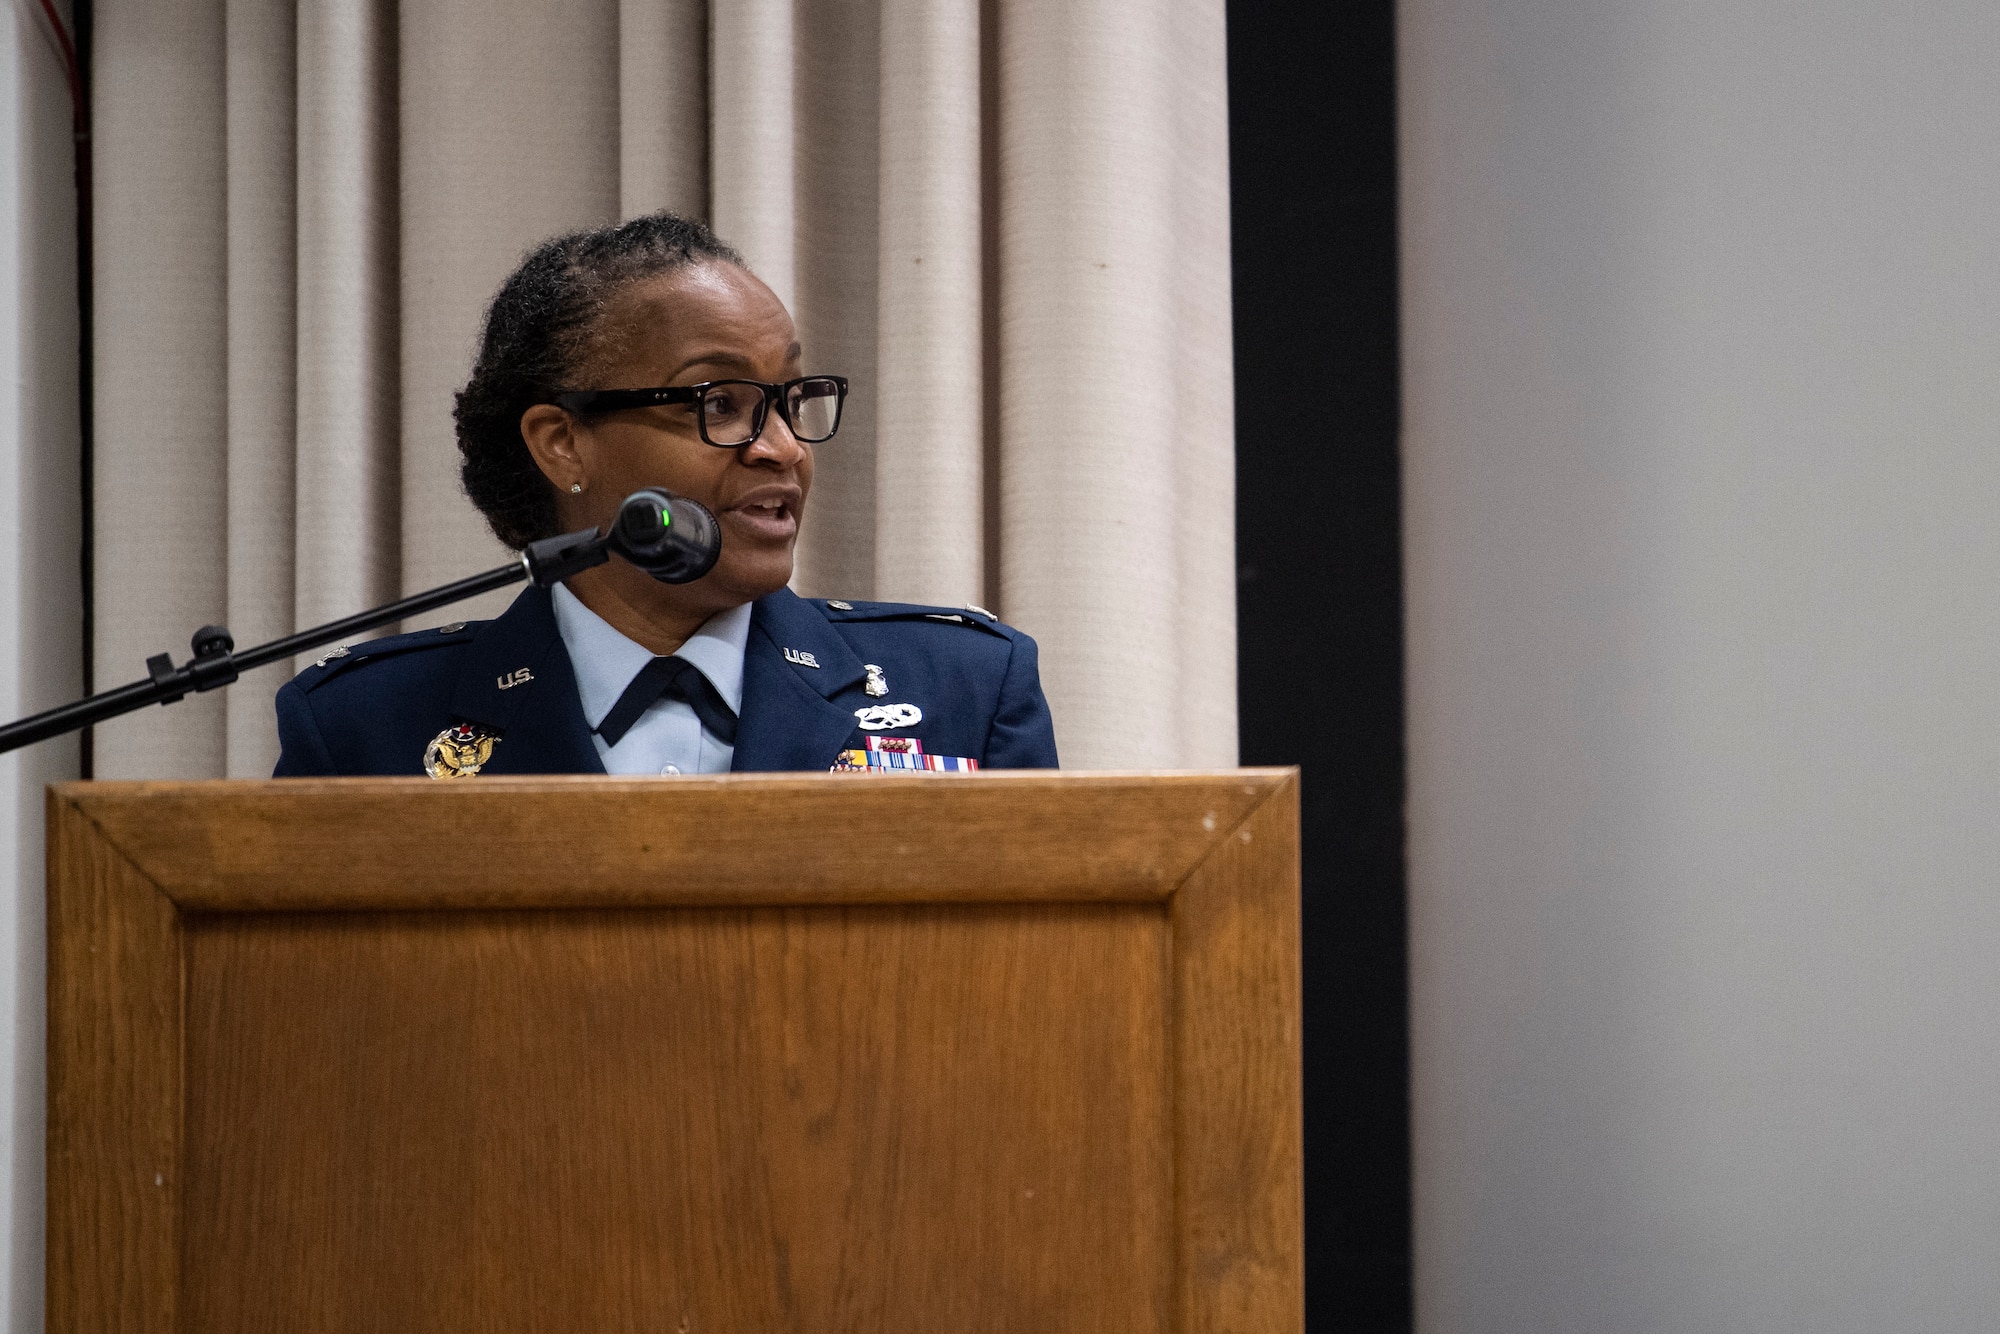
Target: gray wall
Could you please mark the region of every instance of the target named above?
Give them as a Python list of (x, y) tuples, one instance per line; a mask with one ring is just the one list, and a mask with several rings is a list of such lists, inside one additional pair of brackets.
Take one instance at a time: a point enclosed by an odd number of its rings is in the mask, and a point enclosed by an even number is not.
[(1400, 22), (1418, 1303), (1423, 1331), (1992, 1330), (2000, 1318), (2000, 7), (1991, 1), (1403, 0)]
[[(67, 701), (81, 690), (76, 301), (71, 130), (68, 99), (55, 46), (30, 5), (17, 1), (0, 11), (0, 722)], [(68, 738), (0, 757), (0, 1177), (9, 1193), (0, 1207), (0, 1313), (15, 1334), (42, 1328), (43, 1262), (44, 1000), (43, 791), (45, 783), (76, 777), (77, 743)]]

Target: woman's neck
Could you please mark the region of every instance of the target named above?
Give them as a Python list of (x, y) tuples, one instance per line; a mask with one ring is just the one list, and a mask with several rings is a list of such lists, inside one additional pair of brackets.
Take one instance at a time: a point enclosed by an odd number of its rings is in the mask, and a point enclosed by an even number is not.
[(691, 598), (687, 588), (663, 584), (635, 569), (615, 561), (571, 577), (564, 583), (580, 602), (617, 631), (659, 656), (672, 654), (709, 619), (727, 605), (711, 605), (715, 594), (703, 599)]

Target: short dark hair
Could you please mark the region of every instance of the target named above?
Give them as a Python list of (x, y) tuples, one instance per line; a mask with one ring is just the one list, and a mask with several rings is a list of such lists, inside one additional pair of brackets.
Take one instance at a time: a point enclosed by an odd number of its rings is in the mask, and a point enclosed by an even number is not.
[(557, 236), (530, 252), (504, 283), (487, 309), (480, 349), (467, 384), (456, 394), (454, 414), (464, 489), (502, 542), (515, 549), (558, 532), (556, 491), (534, 461), (520, 432), (520, 418), (527, 408), (561, 390), (582, 387), (571, 383), (589, 354), (605, 311), (619, 291), (630, 283), (694, 263), (718, 261), (742, 265), (741, 257), (700, 222), (662, 211), (615, 225)]

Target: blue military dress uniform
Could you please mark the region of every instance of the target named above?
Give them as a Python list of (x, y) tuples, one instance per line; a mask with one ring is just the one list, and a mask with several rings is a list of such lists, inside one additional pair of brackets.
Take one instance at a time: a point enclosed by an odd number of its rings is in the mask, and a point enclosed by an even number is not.
[[(909, 737), (925, 755), (969, 758), (989, 768), (1053, 768), (1057, 763), (1051, 715), (1040, 687), (1035, 641), (979, 610), (805, 599), (784, 588), (754, 602), (743, 667), (742, 702), (731, 766), (734, 771), (822, 771), (842, 765), (843, 756)], [(483, 774), (603, 773), (547, 589), (529, 588), (497, 619), (411, 633), (337, 650), (285, 684), (276, 697), (282, 751), (275, 776), (422, 775), (438, 744), (458, 737), (461, 763)]]

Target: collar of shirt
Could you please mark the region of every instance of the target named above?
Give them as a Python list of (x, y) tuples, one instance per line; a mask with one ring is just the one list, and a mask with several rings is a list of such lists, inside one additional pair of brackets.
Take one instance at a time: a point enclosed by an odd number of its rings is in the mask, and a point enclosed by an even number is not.
[[(559, 584), (553, 588), (553, 608), (560, 635), (569, 653), (586, 721), (595, 730), (640, 670), (656, 655), (622, 634), (583, 604), (567, 587)], [(732, 709), (741, 715), (744, 661), (753, 607), (745, 603), (712, 616), (674, 652), (702, 672)]]

